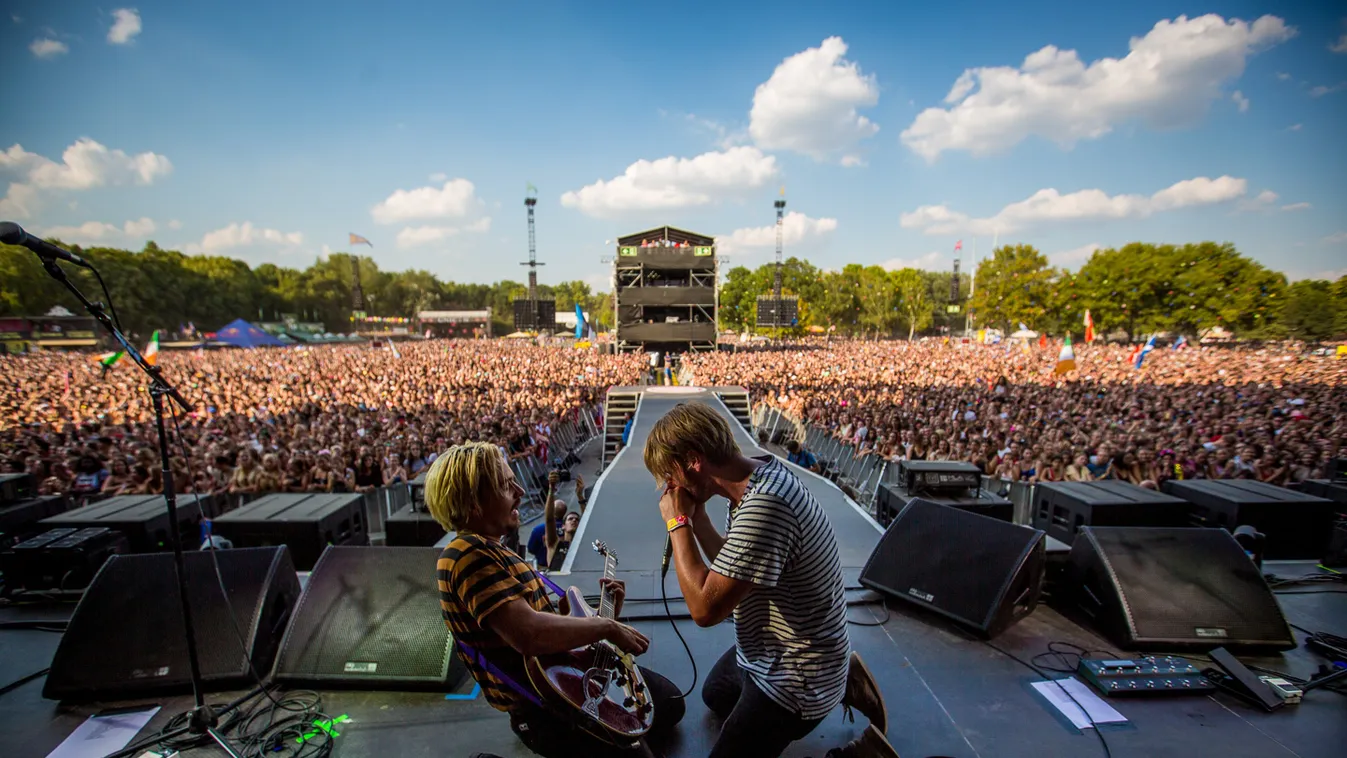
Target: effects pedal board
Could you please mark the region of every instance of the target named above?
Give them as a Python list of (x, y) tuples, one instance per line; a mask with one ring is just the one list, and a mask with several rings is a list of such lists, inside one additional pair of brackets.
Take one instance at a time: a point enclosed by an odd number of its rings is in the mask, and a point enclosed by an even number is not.
[(1201, 670), (1186, 659), (1167, 656), (1149, 656), (1132, 659), (1111, 660), (1107, 659), (1081, 659), (1077, 671), (1105, 696), (1132, 696), (1162, 694), (1203, 693), (1214, 691), (1215, 687), (1203, 674)]

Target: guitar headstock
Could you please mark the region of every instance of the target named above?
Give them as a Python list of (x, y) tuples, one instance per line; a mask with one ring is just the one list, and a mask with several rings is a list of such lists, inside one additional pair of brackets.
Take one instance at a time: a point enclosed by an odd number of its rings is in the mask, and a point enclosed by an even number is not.
[(609, 560), (615, 565), (619, 562), (616, 552), (609, 548), (604, 541), (597, 539), (592, 544), (593, 550), (604, 557)]

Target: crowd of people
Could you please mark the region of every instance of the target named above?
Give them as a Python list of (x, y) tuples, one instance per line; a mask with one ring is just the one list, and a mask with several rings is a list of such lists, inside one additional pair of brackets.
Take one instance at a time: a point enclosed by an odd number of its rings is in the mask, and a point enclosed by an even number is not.
[[(1215, 347), (1157, 350), (1135, 369), (1131, 346), (1076, 345), (1076, 370), (1056, 375), (1056, 348), (1026, 350), (939, 340), (880, 342), (821, 340), (784, 349), (688, 354), (681, 367), (684, 383), (744, 385), (754, 398), (884, 459), (965, 460), (1002, 479), (1027, 482), (1113, 478), (1153, 487), (1170, 478), (1250, 478), (1282, 485), (1327, 476), (1332, 459), (1347, 451), (1347, 361), (1284, 347), (1255, 350)], [(367, 490), (414, 478), (450, 445), (472, 440), (494, 441), (512, 457), (546, 456), (551, 432), (562, 420), (599, 409), (608, 386), (638, 383), (648, 364), (645, 354), (614, 355), (501, 341), (441, 340), (406, 344), (398, 356), (364, 345), (282, 350), (162, 353), (164, 373), (196, 407), (168, 422), (184, 444), (172, 457), (178, 490), (203, 494)], [(80, 497), (160, 492), (157, 433), (143, 373), (125, 363), (106, 371), (84, 354), (46, 353), (0, 359), (0, 471), (32, 473), (42, 492)]]
[(745, 385), (754, 399), (856, 446), (864, 454), (892, 460), (951, 460), (975, 462), (988, 475), (1011, 481), (1083, 481), (1110, 478), (1154, 488), (1171, 478), (1254, 479), (1280, 485), (1329, 476), (1332, 458), (1347, 454), (1347, 361), (1308, 354), (1294, 345), (1260, 349), (1201, 347), (1153, 351), (1137, 369), (1132, 345), (1075, 344), (1075, 371), (1054, 373), (1059, 348), (993, 346), (936, 339), (915, 342), (818, 341), (795, 349), (689, 355), (683, 362), (683, 376), (703, 385)]
[[(365, 345), (253, 351), (163, 352), (157, 365), (195, 408), (168, 420), (175, 485), (179, 492), (243, 494), (318, 491), (355, 492), (413, 479), (449, 446), (474, 439), (495, 442), (512, 458), (547, 455), (552, 431), (562, 422), (597, 410), (609, 385), (637, 383), (647, 359), (644, 355), (614, 355), (501, 341), (441, 340), (403, 345), (399, 356)], [(85, 353), (44, 353), (0, 358), (0, 472), (30, 472), (43, 494), (65, 494), (75, 498), (161, 492), (158, 440), (144, 373), (126, 361), (106, 371)]]

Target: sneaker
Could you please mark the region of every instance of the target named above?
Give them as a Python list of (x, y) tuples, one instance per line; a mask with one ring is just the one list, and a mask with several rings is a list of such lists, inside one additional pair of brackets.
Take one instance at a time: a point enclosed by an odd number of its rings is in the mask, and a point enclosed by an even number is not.
[(846, 714), (854, 723), (854, 715), (850, 712), (854, 709), (859, 711), (868, 718), (872, 726), (882, 735), (887, 733), (887, 713), (882, 695), (872, 675), (858, 653), (852, 651), (850, 658), (846, 690), (842, 703)]
[(899, 755), (883, 734), (877, 730), (875, 724), (871, 723), (860, 737), (841, 748), (831, 749), (824, 758), (899, 758)]

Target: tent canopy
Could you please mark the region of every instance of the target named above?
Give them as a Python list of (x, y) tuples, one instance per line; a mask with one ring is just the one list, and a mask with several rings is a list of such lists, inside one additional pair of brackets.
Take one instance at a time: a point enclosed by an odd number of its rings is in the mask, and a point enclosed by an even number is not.
[(286, 343), (267, 333), (256, 326), (242, 319), (237, 319), (219, 330), (216, 335), (216, 340), (236, 347), (247, 348), (253, 348), (261, 346), (284, 346)]

